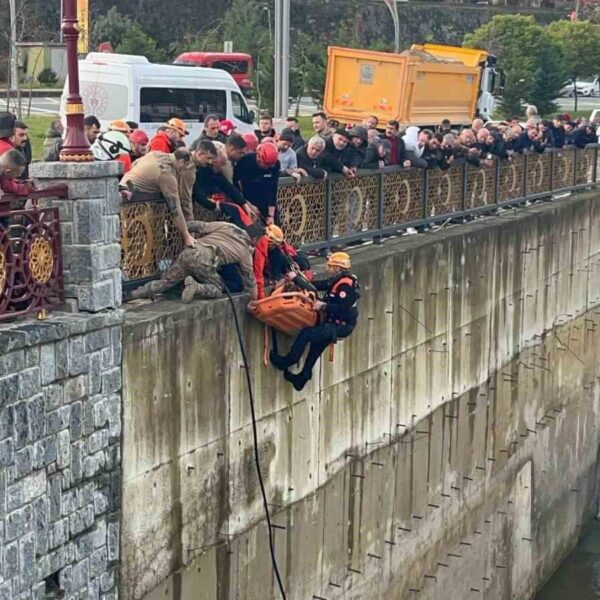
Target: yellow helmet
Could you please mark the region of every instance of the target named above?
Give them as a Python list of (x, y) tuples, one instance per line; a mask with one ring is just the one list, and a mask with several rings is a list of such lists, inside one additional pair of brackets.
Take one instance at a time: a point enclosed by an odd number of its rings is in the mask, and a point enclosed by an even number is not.
[(268, 239), (272, 242), (278, 245), (282, 244), (284, 240), (284, 235), (282, 229), (276, 225), (272, 224), (266, 227), (265, 232)]
[(343, 252), (335, 252), (329, 256), (327, 262), (327, 266), (332, 267), (339, 267), (343, 269), (351, 269), (351, 262), (350, 257), (347, 253)]

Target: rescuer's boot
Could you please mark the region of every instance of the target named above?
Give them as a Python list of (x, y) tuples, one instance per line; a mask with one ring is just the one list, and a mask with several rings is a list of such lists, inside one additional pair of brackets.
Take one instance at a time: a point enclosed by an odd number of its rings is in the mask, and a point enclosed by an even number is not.
[(288, 382), (292, 383), (293, 386), (297, 391), (301, 391), (305, 387), (306, 383), (310, 380), (310, 376), (306, 376), (303, 370), (297, 374), (292, 373), (286, 368), (284, 371), (284, 377)]
[(182, 302), (187, 303), (191, 302), (196, 294), (199, 290), (199, 285), (193, 277), (189, 276), (185, 278), (184, 285), (184, 289), (182, 293)]

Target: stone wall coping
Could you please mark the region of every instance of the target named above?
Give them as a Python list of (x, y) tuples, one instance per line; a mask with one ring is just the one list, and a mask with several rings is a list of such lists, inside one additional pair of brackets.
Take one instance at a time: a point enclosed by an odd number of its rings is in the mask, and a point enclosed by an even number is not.
[(30, 175), (36, 179), (88, 179), (114, 177), (119, 177), (123, 172), (123, 163), (115, 161), (95, 161), (97, 162), (83, 163), (39, 162), (32, 163), (30, 167)]
[(52, 342), (70, 337), (121, 324), (123, 321), (124, 309), (117, 309), (94, 314), (52, 312), (45, 321), (36, 320), (34, 316), (12, 322), (0, 324), (0, 354), (24, 348)]

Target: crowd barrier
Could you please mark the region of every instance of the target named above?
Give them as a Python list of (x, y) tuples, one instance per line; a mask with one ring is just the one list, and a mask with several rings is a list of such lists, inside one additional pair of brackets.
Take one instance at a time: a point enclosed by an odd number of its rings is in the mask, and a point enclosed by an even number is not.
[[(492, 210), (502, 206), (550, 196), (554, 193), (582, 189), (597, 183), (600, 176), (598, 165), (598, 145), (582, 149), (570, 148), (515, 156), (511, 161), (497, 160), (489, 167), (477, 167), (467, 164), (457, 165), (445, 170), (389, 167), (371, 171), (361, 171), (353, 180), (333, 175), (324, 181), (283, 179), (280, 183), (278, 197), (278, 211), (288, 242), (305, 250), (317, 250), (360, 240), (377, 239), (404, 229)], [(159, 275), (181, 251), (181, 239), (161, 199), (124, 203), (121, 208), (122, 262), (124, 280), (131, 282), (150, 279)]]

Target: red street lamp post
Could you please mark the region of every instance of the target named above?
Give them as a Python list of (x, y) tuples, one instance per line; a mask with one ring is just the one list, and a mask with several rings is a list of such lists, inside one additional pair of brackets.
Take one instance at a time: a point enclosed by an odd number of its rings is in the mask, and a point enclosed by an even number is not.
[(77, 19), (77, 0), (63, 0), (63, 17), (61, 29), (66, 43), (68, 70), (69, 92), (66, 105), (66, 119), (67, 123), (64, 143), (60, 153), (60, 160), (67, 162), (89, 162), (94, 160), (84, 129), (84, 112), (83, 103), (79, 90), (79, 79), (77, 45), (79, 34), (79, 29)]

